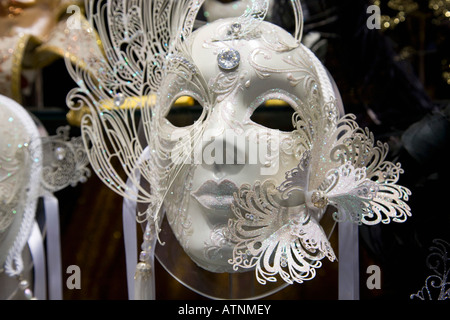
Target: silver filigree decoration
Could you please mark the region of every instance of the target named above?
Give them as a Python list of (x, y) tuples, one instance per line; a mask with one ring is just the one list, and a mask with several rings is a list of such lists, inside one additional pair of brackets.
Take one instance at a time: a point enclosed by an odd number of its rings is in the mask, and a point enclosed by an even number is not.
[[(157, 106), (170, 106), (183, 93), (173, 88), (194, 87), (201, 89), (208, 86), (202, 84), (194, 64), (190, 60), (189, 46), (184, 42), (192, 32), (197, 14), (204, 1), (168, 0), (146, 1), (101, 0), (99, 1), (87, 1), (86, 14), (90, 25), (97, 31), (101, 46), (85, 48), (91, 55), (75, 67), (68, 59), (66, 64), (70, 74), (79, 86), (68, 94), (68, 104), (71, 109), (78, 110), (83, 107), (89, 110), (82, 122), (84, 144), (88, 152), (89, 161), (94, 171), (105, 184), (123, 197), (148, 205), (148, 211), (138, 213), (138, 222), (144, 222), (148, 220), (160, 221), (160, 213), (163, 202), (178, 174), (184, 169), (183, 162), (190, 154), (184, 153), (174, 164), (167, 158), (174, 146), (171, 136), (173, 129), (164, 133), (164, 137), (150, 138), (155, 132), (160, 131), (160, 123), (153, 121), (155, 114), (155, 102), (148, 97), (164, 88), (168, 91), (157, 102)], [(119, 162), (127, 178), (123, 179), (112, 163)], [(208, 94), (201, 92), (195, 96), (199, 102), (207, 99)], [(74, 42), (81, 36), (72, 30), (70, 36)], [(136, 192), (127, 186), (126, 179), (136, 187)], [(137, 113), (141, 113), (142, 128), (137, 121)], [(172, 86), (163, 86), (164, 81), (176, 83)], [(140, 140), (138, 131), (142, 129), (144, 136)], [(142, 186), (151, 184), (151, 190)], [(160, 107), (157, 113), (165, 113)], [(150, 153), (145, 153), (147, 146)]]
[(432, 242), (436, 245), (430, 248), (431, 253), (426, 259), (427, 266), (434, 274), (431, 275), (426, 279), (424, 287), (415, 294), (410, 295), (410, 299), (429, 300), (450, 300), (450, 281), (449, 277), (450, 273), (450, 258), (449, 254), (450, 244), (442, 239), (436, 239)]
[(231, 206), (236, 218), (229, 221), (229, 229), (236, 244), (233, 251), (233, 257), (229, 262), (237, 272), (240, 269), (255, 269), (257, 279), (259, 283), (264, 284), (268, 281), (277, 282), (276, 274), (280, 276), (284, 281), (291, 284), (295, 282), (302, 283), (315, 277), (317, 268), (322, 266), (321, 260), (325, 257), (332, 261), (336, 259), (335, 255), (327, 238), (319, 223), (308, 214), (304, 205), (289, 208), (281, 205), (274, 181), (268, 180), (263, 183), (258, 182), (252, 186), (243, 184), (235, 198), (236, 205)]
[(294, 88), (300, 84), (304, 86), (317, 97), (319, 90), (319, 83), (316, 71), (310, 66), (314, 64), (304, 50), (297, 50), (293, 52), (293, 54), (283, 58), (283, 62), (287, 65), (292, 66), (289, 68), (277, 69), (272, 67), (268, 67), (262, 63), (258, 62), (258, 57), (261, 57), (263, 61), (270, 60), (272, 59), (272, 52), (275, 49), (271, 47), (267, 49), (258, 48), (253, 51), (250, 56), (249, 62), (257, 74), (261, 79), (268, 79), (272, 74), (281, 73), (286, 74), (287, 79)]
[[(239, 17), (227, 27), (223, 34), (216, 37), (215, 41), (225, 41), (237, 39), (251, 38), (259, 35), (259, 33), (254, 34), (267, 15), (270, 7), (269, 0), (252, 0), (251, 5), (248, 6), (243, 15)], [(292, 0), (291, 3), (293, 7), (295, 24), (294, 38), (299, 45), (301, 41), (303, 32), (303, 14), (300, 0)]]
[[(204, 257), (208, 260), (213, 261), (217, 260), (221, 260), (225, 257), (229, 256), (229, 251), (235, 246), (231, 239), (231, 235), (229, 233), (229, 229), (227, 225), (217, 225), (211, 230), (209, 239), (204, 245)], [(214, 272), (228, 272), (232, 271), (230, 264), (225, 266), (220, 266), (215, 269)]]
[(319, 218), (323, 215), (327, 206), (331, 205), (338, 210), (334, 216), (337, 221), (350, 221), (370, 225), (380, 223), (403, 222), (411, 215), (409, 207), (406, 203), (411, 193), (408, 189), (397, 184), (402, 170), (399, 164), (394, 164), (385, 160), (388, 149), (387, 145), (379, 143), (375, 146), (373, 136), (369, 131), (360, 129), (351, 116), (345, 116), (334, 126), (322, 123), (324, 129), (320, 130), (320, 126), (313, 128), (306, 127), (301, 119), (297, 123), (298, 135), (314, 137), (311, 141), (311, 151), (305, 151), (299, 166), (292, 171), (287, 173), (286, 180), (279, 189), (284, 199), (288, 199), (294, 191), (303, 192), (306, 197), (307, 205), (315, 214)]
[[(293, 119), (299, 144), (294, 150), (304, 150), (297, 167), (287, 172), (285, 181), (277, 186), (273, 180), (242, 186), (235, 197), (236, 205), (232, 207), (235, 217), (229, 221), (230, 231), (233, 235), (233, 239), (237, 244), (233, 252), (233, 258), (229, 262), (234, 266), (235, 270), (255, 268), (258, 281), (263, 284), (267, 281), (276, 281), (278, 275), (287, 283), (308, 281), (315, 276), (315, 269), (321, 266), (320, 260), (326, 255), (332, 262), (335, 258), (332, 248), (319, 223), (329, 206), (338, 209), (333, 218), (338, 222), (349, 221), (356, 223), (371, 225), (379, 223), (404, 222), (410, 215), (410, 209), (405, 202), (411, 193), (404, 187), (396, 184), (402, 171), (399, 164), (395, 165), (385, 160), (388, 146), (380, 143), (376, 145), (370, 131), (360, 129), (351, 115), (337, 120), (335, 111), (325, 117), (317, 117), (315, 112), (306, 108), (299, 110)], [(321, 110), (331, 109), (330, 105), (326, 104)]]
[(224, 41), (234, 39), (242, 39), (253, 33), (253, 31), (257, 29), (260, 24), (265, 18), (268, 12), (269, 8), (269, 0), (251, 0), (251, 6), (252, 7), (248, 6), (243, 15), (236, 19), (229, 27), (227, 31), (225, 36), (219, 40)]
[(79, 182), (84, 183), (90, 176), (90, 171), (88, 167), (89, 162), (85, 148), (81, 137), (75, 137), (70, 140), (70, 126), (59, 127), (55, 136), (46, 137), (42, 139), (42, 144), (44, 151), (44, 155), (42, 185), (43, 189), (49, 192), (57, 192), (69, 186), (75, 187)]

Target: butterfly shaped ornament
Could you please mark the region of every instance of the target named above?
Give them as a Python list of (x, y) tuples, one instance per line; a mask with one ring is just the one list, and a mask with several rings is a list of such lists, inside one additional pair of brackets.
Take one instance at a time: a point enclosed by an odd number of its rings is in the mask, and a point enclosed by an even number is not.
[(373, 135), (367, 130), (363, 130), (356, 124), (354, 115), (347, 115), (335, 121), (323, 117), (307, 127), (299, 112), (294, 117), (294, 124), (299, 137), (310, 137), (309, 148), (304, 151), (297, 166), (286, 173), (286, 180), (278, 186), (273, 180), (242, 186), (235, 195), (235, 203), (233, 207), (235, 218), (230, 220), (229, 225), (233, 238), (237, 243), (233, 251), (233, 258), (229, 261), (236, 269), (255, 269), (258, 283), (277, 282), (277, 275), (288, 283), (302, 283), (315, 277), (317, 268), (322, 266), (321, 260), (325, 257), (334, 262), (336, 257), (328, 238), (320, 224), (321, 220), (329, 206), (335, 209), (333, 216), (336, 222), (350, 221), (357, 224), (374, 225), (379, 223), (404, 222), (411, 215), (410, 208), (406, 203), (412, 193), (406, 188), (397, 184), (400, 175), (403, 171), (400, 165), (385, 160), (388, 152), (388, 145), (380, 142), (375, 144)]

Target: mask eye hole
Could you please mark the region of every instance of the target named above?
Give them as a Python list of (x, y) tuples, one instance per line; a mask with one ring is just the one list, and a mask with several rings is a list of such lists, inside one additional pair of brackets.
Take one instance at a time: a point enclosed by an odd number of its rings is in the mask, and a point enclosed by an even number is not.
[(293, 116), (295, 112), (294, 108), (287, 102), (283, 100), (275, 99), (271, 99), (266, 101), (262, 104), (257, 107), (250, 118), (253, 122), (270, 129), (278, 130), (284, 132), (291, 132), (295, 130), (292, 122)]
[(176, 99), (171, 106), (166, 118), (173, 126), (178, 127), (186, 127), (191, 126), (199, 120), (202, 116), (203, 108), (195, 97), (185, 95), (187, 96), (182, 96)]

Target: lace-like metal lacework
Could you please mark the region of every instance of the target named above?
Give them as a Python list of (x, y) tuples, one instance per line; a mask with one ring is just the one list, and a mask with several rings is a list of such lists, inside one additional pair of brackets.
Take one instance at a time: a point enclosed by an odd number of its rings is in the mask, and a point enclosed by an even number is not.
[(0, 237), (2, 237), (2, 250), (7, 252), (6, 257), (2, 255), (2, 267), (7, 275), (11, 277), (19, 276), (24, 268), (22, 256), (22, 252), (30, 235), (35, 215), (37, 200), (40, 194), (40, 184), (43, 155), (39, 133), (33, 120), (23, 107), (5, 96), (0, 96), (0, 155), (0, 190), (1, 194), (0, 199), (1, 203), (0, 210)]
[(69, 138), (69, 134), (70, 126), (58, 128), (55, 136), (46, 137), (42, 139), (42, 144), (44, 152), (42, 187), (45, 191), (53, 193), (61, 190), (69, 186), (76, 186), (79, 182), (84, 183), (90, 175), (90, 171), (87, 167), (88, 163), (87, 153), (84, 147), (82, 137)]
[(428, 300), (450, 300), (450, 283), (449, 279), (450, 271), (450, 258), (449, 254), (450, 244), (444, 240), (438, 239), (433, 240), (433, 245), (430, 249), (431, 252), (426, 259), (427, 267), (434, 273), (426, 279), (424, 287), (416, 293), (410, 296), (411, 299)]
[[(374, 147), (373, 136), (367, 131), (361, 130), (350, 115), (338, 120), (333, 113), (328, 119), (324, 117), (315, 119), (298, 113), (293, 117), (301, 146), (306, 148), (297, 167), (286, 173), (286, 180), (278, 187), (270, 180), (242, 186), (235, 198), (236, 204), (232, 207), (236, 217), (229, 225), (232, 238), (237, 244), (234, 249), (232, 263), (235, 269), (255, 267), (258, 281), (264, 285), (267, 281), (276, 281), (276, 273), (289, 284), (294, 281), (299, 283), (314, 277), (316, 268), (321, 266), (319, 261), (326, 256), (331, 261), (335, 261), (335, 255), (327, 238), (319, 223), (328, 206), (335, 207), (334, 217), (337, 222), (348, 221), (359, 224), (373, 225), (378, 223), (403, 222), (411, 215), (409, 207), (406, 203), (411, 193), (407, 188), (396, 184), (402, 171), (399, 164), (395, 165), (385, 160), (388, 146), (379, 143)], [(298, 199), (305, 199), (305, 204), (298, 205)]]

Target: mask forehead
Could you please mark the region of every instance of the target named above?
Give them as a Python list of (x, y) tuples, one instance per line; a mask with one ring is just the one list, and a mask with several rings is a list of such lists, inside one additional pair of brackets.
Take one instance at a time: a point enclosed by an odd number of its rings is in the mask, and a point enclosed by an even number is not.
[[(275, 100), (274, 90), (280, 89), (280, 98), (284, 99), (286, 93), (306, 102), (314, 96), (320, 95), (320, 83), (318, 74), (315, 66), (318, 62), (304, 46), (297, 44), (292, 36), (284, 30), (272, 24), (263, 22), (255, 32), (247, 38), (230, 40), (218, 40), (227, 28), (232, 28), (233, 19), (224, 19), (211, 24), (199, 30), (192, 35), (192, 59), (212, 91), (220, 91), (223, 95), (224, 89), (220, 81), (226, 82), (230, 93), (236, 86), (240, 87), (233, 96), (241, 105), (249, 106), (267, 92), (271, 92), (271, 98)], [(218, 57), (223, 50), (236, 50), (239, 54), (239, 63), (233, 70), (225, 70), (219, 66)], [(233, 81), (234, 86), (229, 85)], [(220, 90), (216, 90), (219, 85)]]

